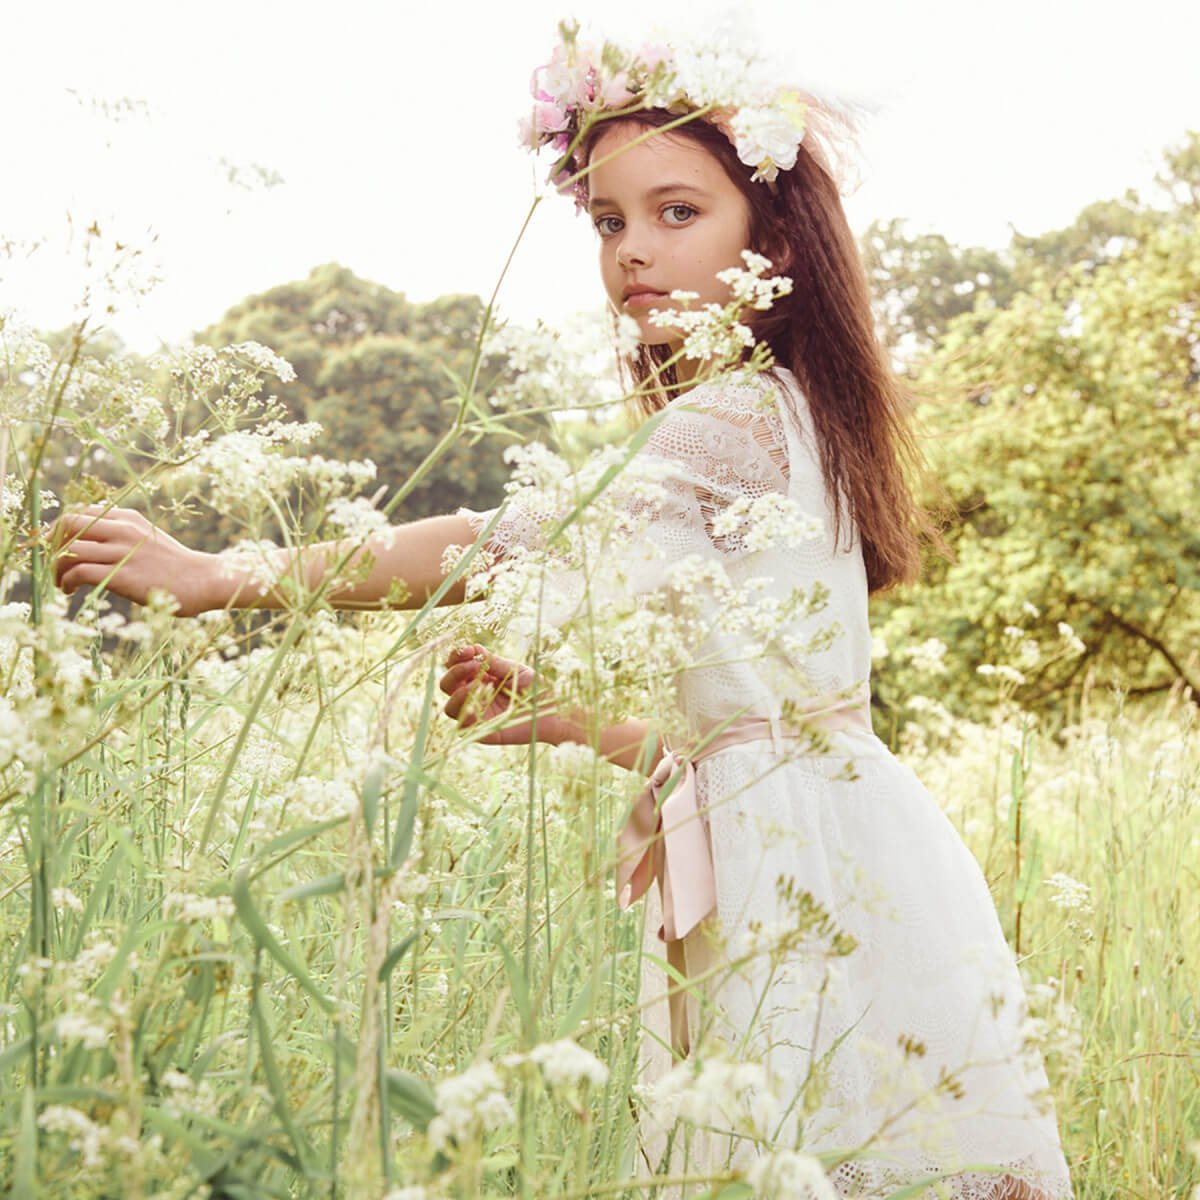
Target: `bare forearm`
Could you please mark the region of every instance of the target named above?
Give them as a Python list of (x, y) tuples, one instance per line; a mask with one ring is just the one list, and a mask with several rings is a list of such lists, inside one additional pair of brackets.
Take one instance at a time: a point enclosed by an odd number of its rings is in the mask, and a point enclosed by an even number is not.
[[(454, 545), (471, 546), (476, 535), (465, 515), (443, 515), (396, 526), (368, 537), (363, 544), (350, 540), (319, 543), (296, 551), (272, 550), (267, 571), (236, 567), (227, 560), (218, 559), (207, 608), (284, 608), (299, 589), (305, 592), (315, 591), (325, 582), (327, 574), (345, 560), (338, 577), (351, 577), (355, 582), (332, 582), (326, 595), (335, 608), (379, 608), (386, 602), (390, 607), (419, 608), (444, 583), (442, 564), (447, 547)], [(457, 581), (447, 589), (439, 604), (461, 603), (465, 597), (463, 580)], [(364, 567), (368, 555), (372, 561)]]
[(586, 717), (578, 713), (571, 716), (559, 718), (554, 728), (554, 741), (558, 744), (570, 741), (591, 745), (596, 752), (611, 762), (628, 770), (650, 775), (665, 751), (662, 740), (648, 722), (634, 718), (593, 731)]

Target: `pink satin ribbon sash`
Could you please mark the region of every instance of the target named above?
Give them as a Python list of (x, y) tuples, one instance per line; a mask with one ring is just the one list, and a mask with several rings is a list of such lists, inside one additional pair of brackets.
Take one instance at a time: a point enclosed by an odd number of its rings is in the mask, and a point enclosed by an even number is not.
[[(617, 890), (620, 907), (627, 910), (658, 878), (664, 921), (657, 934), (664, 943), (681, 939), (716, 908), (716, 886), (707, 818), (698, 808), (694, 763), (731, 746), (755, 740), (772, 739), (772, 722), (762, 717), (738, 717), (688, 756), (668, 747), (639, 796), (618, 838)], [(870, 731), (869, 688), (865, 682), (851, 696), (821, 696), (796, 709), (794, 730), (781, 730), (783, 738), (801, 737), (814, 728), (827, 732), (853, 727)]]

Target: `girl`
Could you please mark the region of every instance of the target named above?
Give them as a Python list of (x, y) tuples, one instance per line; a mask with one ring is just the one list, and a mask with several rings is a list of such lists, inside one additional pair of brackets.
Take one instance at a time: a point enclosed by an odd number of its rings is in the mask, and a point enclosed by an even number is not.
[[(937, 804), (870, 729), (868, 594), (917, 577), (921, 533), (939, 539), (906, 484), (906, 468), (918, 467), (905, 398), (874, 335), (868, 288), (837, 189), (838, 114), (795, 91), (713, 81), (712, 61), (656, 48), (589, 56), (567, 30), (564, 44), (537, 74), (528, 145), (552, 144), (561, 153), (555, 178), (589, 213), (598, 237), (602, 281), (614, 314), (635, 320), (640, 342), (625, 364), (648, 414), (662, 414), (638, 455), (669, 466), (646, 536), (653, 551), (637, 587), (667, 586), (669, 568), (685, 560), (714, 563), (735, 585), (762, 579), (780, 603), (823, 583), (842, 636), (795, 649), (819, 630), (818, 615), (799, 610), (765, 657), (716, 621), (678, 685), (683, 717), (670, 729), (633, 719), (601, 730), (596, 749), (616, 763), (651, 776), (620, 837), (618, 879), (621, 904), (645, 897), (647, 950), (692, 984), (668, 988), (665, 974), (646, 968), (640, 1133), (646, 1164), (681, 1170), (653, 1103), (664, 1098), (673, 1056), (699, 1058), (722, 1047), (755, 1061), (772, 1081), (820, 1080), (805, 1096), (804, 1150), (869, 1146), (871, 1153), (844, 1161), (829, 1177), (841, 1196), (876, 1195), (938, 1177), (942, 1194), (968, 1200), (1062, 1200), (1072, 1194), (1041, 1062), (1022, 1048), (1023, 988), (980, 869)], [(172, 591), (184, 615), (222, 607), (282, 605), (283, 589), (227, 574), (215, 557), (187, 548), (131, 511), (88, 509), (60, 518), (59, 587), (99, 584), (143, 602), (153, 586)], [(535, 728), (528, 720), (534, 673), (475, 646), (451, 654), (442, 682), (448, 715), (464, 723), (500, 717), (490, 743), (587, 740), (586, 715), (539, 708)], [(400, 579), (409, 605), (421, 605), (442, 583), (446, 547), (475, 543), (495, 513), (459, 512), (399, 526), (366, 544), (374, 560), (364, 578), (330, 593), (337, 606), (377, 605)], [(757, 377), (727, 369), (679, 333), (694, 305), (725, 305), (745, 251), (767, 257), (795, 286), (751, 323), (756, 342), (772, 350), (774, 365)], [(741, 517), (785, 500), (818, 517), (817, 533), (756, 541)], [(686, 1168), (695, 1173), (745, 1159), (750, 1141), (696, 1135)], [(537, 523), (510, 509), (493, 526), (486, 548), (498, 557), (539, 540)], [(324, 543), (277, 563), (316, 587), (343, 546)], [(793, 1143), (796, 1115), (788, 1112), (778, 1145)], [(466, 598), (456, 582), (443, 602)]]

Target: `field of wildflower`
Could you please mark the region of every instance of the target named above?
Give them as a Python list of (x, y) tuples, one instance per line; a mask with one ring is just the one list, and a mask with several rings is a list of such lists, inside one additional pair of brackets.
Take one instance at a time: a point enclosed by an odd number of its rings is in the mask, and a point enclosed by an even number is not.
[[(677, 1128), (732, 1127), (766, 1148), (754, 1169), (695, 1181), (694, 1196), (825, 1195), (805, 1147), (770, 1143), (755, 1066), (697, 1058), (648, 1095), (637, 1083), (642, 905), (622, 913), (612, 892), (614, 837), (638, 783), (584, 746), (485, 747), (441, 714), (437, 681), (449, 648), (472, 640), (528, 654), (555, 686), (604, 720), (669, 704), (668, 680), (690, 640), (679, 616), (606, 598), (582, 611), (517, 570), (468, 606), (347, 614), (297, 583), (285, 611), (176, 618), (166, 600), (132, 611), (91, 588), (68, 598), (53, 587), (42, 530), (63, 498), (145, 502), (180, 521), (201, 504), (235, 519), (246, 535), (230, 553), (250, 563), (264, 546), (369, 532), (387, 519), (365, 496), (373, 468), (304, 453), (315, 431), (285, 419), (263, 385), (288, 382), (291, 368), (263, 346), (199, 347), (157, 360), (147, 381), (119, 359), (90, 356), (85, 332), (51, 347), (9, 313), (0, 328), (3, 575), (0, 579), (0, 947), (0, 1180), (12, 1197), (345, 1197), (632, 1196), (638, 1105)], [(1002, 662), (972, 684), (993, 691), (990, 723), (958, 721), (934, 699), (916, 701), (896, 747), (943, 805), (983, 867), (1030, 994), (1029, 1040), (1044, 1055), (1079, 1198), (1187, 1196), (1197, 1180), (1197, 924), (1192, 920), (1200, 753), (1194, 700), (1176, 693), (1138, 704), (1085, 683), (1062, 727), (1050, 729), (1009, 700)], [(580, 511), (625, 512), (605, 487), (628, 457), (632, 442), (594, 456), (582, 477), (546, 446), (514, 453), (514, 504), (572, 482)], [(575, 543), (579, 574), (604, 551), (602, 520)], [(937, 696), (939, 648), (926, 645), (915, 660)], [(106, 491), (87, 469), (102, 462), (126, 481)], [(450, 431), (460, 435), (474, 420), (467, 388)], [(791, 1083), (818, 1104), (818, 1079)], [(471, 572), (473, 551), (463, 550), (453, 571)], [(68, 479), (59, 498), (42, 481)]]

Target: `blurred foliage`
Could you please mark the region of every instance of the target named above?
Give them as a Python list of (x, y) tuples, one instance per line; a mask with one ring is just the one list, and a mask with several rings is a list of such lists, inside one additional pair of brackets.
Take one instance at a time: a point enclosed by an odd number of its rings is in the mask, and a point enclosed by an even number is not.
[[(1070, 228), (1027, 239), (1018, 235), (995, 275), (1009, 292), (977, 291), (972, 307), (953, 312), (943, 284), (977, 269), (978, 252), (941, 247), (950, 265), (916, 287), (912, 310), (895, 329), (928, 333), (930, 342), (906, 364), (928, 452), (950, 502), (948, 537), (957, 561), (931, 560), (922, 585), (875, 599), (875, 629), (884, 645), (901, 647), (936, 637), (948, 648), (931, 685), (904, 650), (879, 662), (875, 680), (878, 707), (901, 720), (905, 699), (927, 688), (956, 713), (977, 715), (986, 698), (970, 680), (980, 664), (1006, 664), (1018, 672), (1007, 680), (1022, 707), (1058, 713), (1084, 678), (1140, 694), (1187, 686), (1200, 703), (1200, 514), (1195, 493), (1200, 464), (1200, 135), (1190, 134), (1187, 144), (1170, 152), (1158, 181), (1167, 203), (1151, 207), (1130, 190), (1123, 200), (1090, 205)], [(883, 288), (883, 305), (914, 290), (908, 264), (927, 249), (925, 240), (899, 247), (895, 288)], [(1073, 653), (1061, 621), (1069, 625), (1087, 649)]]
[[(329, 263), (314, 269), (306, 279), (281, 285), (242, 300), (215, 323), (196, 334), (196, 342), (218, 346), (254, 340), (270, 347), (289, 361), (298, 375), (281, 397), (294, 419), (320, 422), (324, 432), (312, 449), (330, 459), (372, 459), (389, 496), (408, 480), (454, 421), (458, 400), (471, 381), (485, 310), (476, 296), (454, 295), (418, 305), (384, 286), (361, 279), (345, 268)], [(392, 512), (393, 520), (409, 520), (452, 511), (461, 504), (483, 509), (500, 502), (509, 471), (502, 454), (506, 445), (545, 434), (545, 418), (528, 417), (501, 433), (466, 435), (457, 441)], [(494, 358), (480, 360), (474, 393), (484, 397), (500, 377), (505, 365)]]

